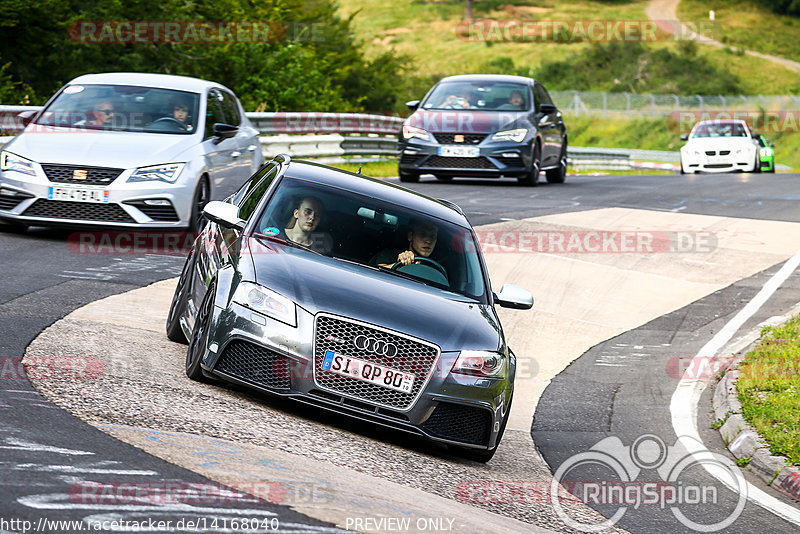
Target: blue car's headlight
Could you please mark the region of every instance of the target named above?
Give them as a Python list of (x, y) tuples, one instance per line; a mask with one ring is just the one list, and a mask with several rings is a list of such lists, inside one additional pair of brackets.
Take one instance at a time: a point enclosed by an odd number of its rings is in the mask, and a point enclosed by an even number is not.
[(235, 291), (233, 301), (252, 310), (270, 317), (294, 327), (297, 327), (296, 310), (296, 306), (294, 302), (287, 298), (261, 285), (249, 282), (242, 282)]
[(0, 170), (7, 172), (17, 172), (23, 174), (34, 176), (36, 175), (36, 171), (32, 161), (7, 151), (2, 151), (0, 154)]
[(503, 378), (506, 374), (506, 357), (503, 353), (488, 351), (477, 351), (465, 350), (460, 352), (458, 357), (453, 367), (452, 371), (456, 373), (486, 377)]
[(185, 165), (184, 163), (172, 163), (139, 168), (134, 171), (132, 175), (128, 178), (128, 182), (156, 181), (160, 181), (172, 184), (176, 181)]
[(495, 133), (492, 137), (492, 141), (507, 141), (520, 142), (524, 140), (527, 134), (528, 130), (523, 128), (515, 129), (503, 131)]
[(403, 131), (402, 131), (404, 139), (410, 139), (416, 137), (423, 140), (429, 140), (430, 137), (427, 131), (421, 128), (416, 127), (408, 125), (403, 125)]

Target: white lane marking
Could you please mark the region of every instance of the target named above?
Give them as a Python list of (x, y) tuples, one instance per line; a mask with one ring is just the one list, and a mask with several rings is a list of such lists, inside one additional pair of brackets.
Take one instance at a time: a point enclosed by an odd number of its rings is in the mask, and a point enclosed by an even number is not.
[[(688, 370), (682, 378), (671, 399), (670, 408), (673, 428), (679, 438), (686, 436), (694, 439), (685, 440), (689, 454), (696, 457), (709, 452), (701, 440), (697, 427), (696, 410), (699, 399), (708, 382), (698, 378), (691, 378)], [(793, 255), (776, 274), (770, 278), (754, 298), (743, 308), (708, 342), (704, 345), (693, 359), (691, 363), (715, 356), (749, 318), (754, 314), (800, 265), (800, 251)], [(800, 526), (800, 511), (770, 495), (747, 481), (747, 499), (781, 518)], [(736, 491), (729, 483), (712, 470), (706, 469), (730, 489)]]
[(133, 475), (141, 475), (154, 476), (160, 473), (150, 470), (140, 470), (110, 469), (91, 467), (79, 467), (68, 465), (52, 465), (30, 464), (20, 464), (15, 467), (15, 470), (24, 470), (42, 472), (77, 473), (98, 474)]
[(677, 208), (669, 210), (671, 212), (679, 212), (683, 210), (687, 209), (687, 206), (682, 206)]
[(66, 455), (94, 455), (95, 453), (87, 451), (68, 449), (50, 446), (18, 439), (14, 438), (7, 438), (4, 440), (7, 445), (0, 445), (0, 449), (24, 450), (38, 452), (47, 452)]

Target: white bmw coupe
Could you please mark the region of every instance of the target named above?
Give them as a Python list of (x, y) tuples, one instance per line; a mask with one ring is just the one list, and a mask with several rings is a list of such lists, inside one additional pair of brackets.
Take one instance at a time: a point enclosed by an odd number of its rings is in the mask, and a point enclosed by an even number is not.
[(681, 173), (710, 172), (759, 172), (760, 168), (759, 151), (758, 145), (746, 122), (739, 120), (708, 120), (696, 123), (689, 135), (681, 138), (688, 141), (681, 149)]

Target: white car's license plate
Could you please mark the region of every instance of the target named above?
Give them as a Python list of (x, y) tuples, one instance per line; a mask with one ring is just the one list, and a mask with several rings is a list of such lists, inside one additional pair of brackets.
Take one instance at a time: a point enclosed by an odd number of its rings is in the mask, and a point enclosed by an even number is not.
[(460, 157), (467, 157), (472, 158), (480, 156), (480, 149), (477, 147), (453, 145), (444, 145), (439, 147), (439, 155), (443, 156)]
[(109, 191), (101, 188), (95, 188), (64, 185), (66, 186), (53, 186), (49, 187), (48, 195), (48, 199), (52, 200), (69, 201), (96, 203), (109, 203)]
[(410, 394), (415, 380), (415, 375), (370, 362), (365, 361), (327, 350), (322, 365), (322, 370), (360, 380), (390, 389)]

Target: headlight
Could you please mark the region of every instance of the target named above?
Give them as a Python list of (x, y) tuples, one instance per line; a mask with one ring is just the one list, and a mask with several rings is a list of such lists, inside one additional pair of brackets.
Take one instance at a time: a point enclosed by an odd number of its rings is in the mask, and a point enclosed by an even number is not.
[(36, 172), (32, 161), (7, 151), (2, 151), (0, 154), (0, 170), (7, 172), (17, 172), (28, 175), (35, 176)]
[(453, 372), (461, 374), (500, 378), (505, 376), (506, 370), (505, 360), (506, 356), (498, 352), (482, 351), (461, 351), (453, 367)]
[(235, 291), (233, 301), (250, 309), (273, 318), (294, 327), (297, 325), (296, 314), (296, 306), (294, 302), (279, 294), (267, 288), (257, 284), (249, 282), (242, 282)]
[(172, 184), (176, 181), (185, 165), (184, 163), (172, 163), (139, 168), (128, 178), (128, 182), (157, 181), (161, 181)]
[(528, 130), (523, 128), (519, 128), (521, 129), (516, 129), (503, 131), (495, 133), (492, 137), (492, 141), (510, 141), (519, 142), (523, 141), (527, 134)]
[(423, 140), (429, 140), (430, 138), (428, 132), (423, 129), (408, 125), (403, 124), (403, 135), (404, 139), (410, 139), (416, 137)]

